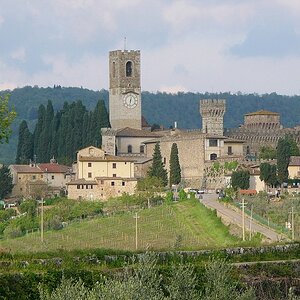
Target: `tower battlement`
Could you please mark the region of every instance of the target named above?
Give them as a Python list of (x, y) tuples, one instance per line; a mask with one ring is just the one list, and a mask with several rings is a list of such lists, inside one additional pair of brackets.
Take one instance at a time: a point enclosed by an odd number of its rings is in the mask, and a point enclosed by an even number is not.
[(202, 117), (202, 132), (205, 133), (213, 134), (218, 135), (223, 135), (223, 121), (224, 115), (226, 111), (226, 103), (225, 99), (202, 99), (204, 100), (200, 100), (200, 113)]

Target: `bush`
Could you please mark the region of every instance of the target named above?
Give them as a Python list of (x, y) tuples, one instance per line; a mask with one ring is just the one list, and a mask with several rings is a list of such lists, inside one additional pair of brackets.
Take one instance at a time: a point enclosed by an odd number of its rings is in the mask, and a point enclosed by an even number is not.
[(11, 224), (7, 226), (4, 230), (4, 236), (7, 238), (14, 238), (19, 237), (24, 235), (24, 233), (21, 228), (20, 226), (16, 226), (13, 224)]

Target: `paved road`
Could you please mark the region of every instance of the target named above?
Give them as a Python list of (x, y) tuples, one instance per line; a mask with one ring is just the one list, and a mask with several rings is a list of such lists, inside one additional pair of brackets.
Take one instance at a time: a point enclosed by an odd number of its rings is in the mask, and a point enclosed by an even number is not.
[[(237, 225), (242, 227), (242, 216), (241, 212), (238, 212), (230, 208), (226, 207), (221, 203), (218, 202), (216, 194), (204, 194), (201, 202), (207, 207), (214, 209), (216, 209), (219, 216), (229, 222)], [(260, 224), (254, 220), (252, 220), (252, 232), (259, 232), (269, 239), (270, 241), (275, 242), (280, 240), (280, 235), (275, 231), (264, 226)], [(245, 213), (245, 227), (247, 231), (249, 231), (250, 225), (250, 219)]]

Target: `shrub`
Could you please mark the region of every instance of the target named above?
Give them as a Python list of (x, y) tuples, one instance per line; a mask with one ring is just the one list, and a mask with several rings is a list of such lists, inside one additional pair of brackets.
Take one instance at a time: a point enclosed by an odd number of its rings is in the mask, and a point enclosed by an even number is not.
[(23, 235), (24, 235), (24, 233), (21, 228), (20, 226), (16, 226), (13, 224), (11, 224), (7, 226), (4, 230), (4, 236), (7, 238), (14, 238), (19, 237)]

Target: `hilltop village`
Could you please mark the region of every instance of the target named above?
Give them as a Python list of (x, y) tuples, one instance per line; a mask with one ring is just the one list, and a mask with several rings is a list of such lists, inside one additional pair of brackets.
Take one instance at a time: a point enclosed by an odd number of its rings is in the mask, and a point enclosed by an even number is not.
[[(238, 128), (224, 131), (224, 115), (226, 111), (226, 99), (199, 99), (199, 114), (202, 118), (202, 129), (186, 130), (177, 128), (176, 120), (172, 129), (151, 131), (151, 127), (142, 115), (140, 51), (117, 50), (109, 52), (109, 115), (111, 128), (101, 128), (102, 142), (102, 147), (89, 146), (83, 149), (78, 149), (77, 160), (72, 167), (58, 164), (54, 157), (51, 161), (38, 164), (32, 162), (27, 165), (11, 165), (10, 170), (13, 177), (13, 184), (12, 197), (24, 197), (33, 196), (39, 191), (46, 190), (49, 194), (57, 195), (62, 192), (72, 199), (103, 200), (120, 195), (124, 193), (133, 194), (136, 188), (137, 180), (146, 177), (148, 171), (151, 166), (155, 144), (159, 144), (164, 166), (169, 174), (170, 158), (172, 145), (176, 142), (181, 172), (181, 188), (213, 190), (226, 188), (230, 183), (232, 172), (241, 167), (250, 171), (250, 185), (249, 190), (262, 191), (266, 190), (265, 183), (260, 180), (259, 165), (256, 160), (262, 146), (276, 148), (278, 140), (286, 135), (292, 136), (299, 146), (300, 140), (300, 127), (290, 128), (283, 128), (280, 122), (280, 114), (269, 111), (250, 112), (244, 116), (244, 124)], [(300, 170), (300, 160), (292, 157), (289, 167), (290, 178), (298, 178)]]

